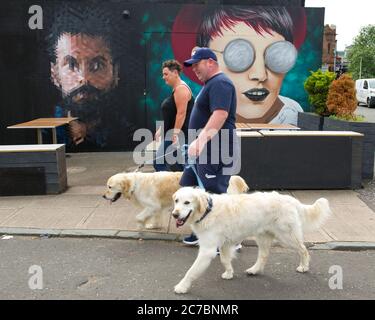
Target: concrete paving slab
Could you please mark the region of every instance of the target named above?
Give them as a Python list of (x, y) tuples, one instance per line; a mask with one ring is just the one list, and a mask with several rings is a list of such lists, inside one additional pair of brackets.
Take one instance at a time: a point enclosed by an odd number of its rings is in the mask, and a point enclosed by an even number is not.
[(334, 240), (343, 241), (375, 241), (375, 215), (372, 210), (367, 207), (364, 208), (353, 205), (332, 205), (333, 216), (329, 219), (327, 221), (323, 228)]
[(102, 196), (105, 191), (105, 186), (72, 186), (74, 187), (70, 187), (63, 193), (66, 195), (72, 194), (75, 195), (95, 195)]
[(1, 225), (4, 227), (36, 228), (51, 229), (66, 229), (75, 228), (82, 221), (86, 220), (93, 210), (92, 208), (22, 208), (11, 218), (6, 221), (6, 225)]
[(98, 204), (98, 208), (126, 208), (126, 210), (133, 210), (137, 212), (139, 212), (143, 209), (139, 209), (134, 206), (131, 202), (123, 197), (122, 197), (116, 201), (117, 202), (112, 203), (109, 201), (102, 198), (102, 195), (100, 195), (101, 199), (101, 201), (99, 205)]
[(51, 195), (46, 195), (44, 196), (34, 196), (28, 197), (29, 201), (30, 202), (25, 203), (23, 207), (24, 208), (55, 208), (56, 206), (56, 200), (58, 196), (63, 196), (61, 195), (55, 195), (49, 196)]
[(316, 231), (306, 233), (304, 237), (304, 242), (311, 243), (322, 243), (331, 241), (335, 240), (323, 229), (321, 228)]
[[(121, 205), (117, 205), (117, 201), (115, 204), (111, 205), (106, 204), (95, 209), (91, 216), (84, 223), (79, 226), (86, 229), (112, 229), (132, 231), (139, 231), (136, 221), (136, 216), (140, 211), (140, 210), (127, 201), (122, 201)], [(163, 214), (162, 217), (162, 224), (160, 229), (152, 229), (153, 232), (164, 233), (168, 232), (168, 224), (169, 218), (167, 214)]]
[(56, 198), (55, 206), (58, 208), (60, 207), (79, 208), (93, 208), (98, 207), (101, 203), (105, 201), (104, 199), (97, 195), (81, 195), (83, 194), (77, 195), (69, 194), (65, 195), (65, 194)]
[(23, 208), (30, 204), (37, 199), (39, 199), (42, 201), (50, 201), (50, 199), (53, 199), (57, 196), (53, 195), (46, 195), (44, 196), (22, 196), (4, 197), (0, 197), (0, 208)]
[(1, 209), (0, 207), (0, 226), (7, 223), (6, 222), (6, 221), (13, 217), (16, 213), (18, 209), (13, 209), (15, 208), (9, 209)]
[(292, 195), (299, 199), (302, 203), (307, 204), (312, 204), (318, 199), (322, 197), (328, 199), (331, 205), (337, 204), (340, 205), (347, 205), (345, 204), (355, 205), (361, 207), (368, 207), (363, 201), (359, 199), (358, 195), (355, 191), (349, 190), (303, 190), (301, 191), (291, 191)]

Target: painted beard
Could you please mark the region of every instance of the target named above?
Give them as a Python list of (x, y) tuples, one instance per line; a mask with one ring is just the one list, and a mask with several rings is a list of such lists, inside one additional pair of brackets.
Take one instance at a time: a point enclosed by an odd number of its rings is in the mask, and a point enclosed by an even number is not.
[(103, 92), (94, 87), (90, 85), (85, 85), (76, 89), (68, 95), (64, 96), (62, 106), (65, 110), (67, 115), (70, 110), (71, 117), (77, 117), (83, 122), (87, 122), (98, 121), (101, 119), (103, 111), (108, 108), (108, 103), (112, 96), (110, 92)]

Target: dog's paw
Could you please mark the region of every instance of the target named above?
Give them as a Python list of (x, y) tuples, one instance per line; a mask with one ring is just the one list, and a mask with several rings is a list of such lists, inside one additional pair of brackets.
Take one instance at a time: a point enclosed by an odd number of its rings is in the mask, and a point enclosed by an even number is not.
[(226, 271), (221, 275), (222, 279), (229, 280), (233, 278), (233, 271)]
[(309, 271), (309, 267), (307, 266), (298, 266), (296, 270), (297, 272), (304, 273), (308, 271)]
[(178, 294), (184, 294), (188, 292), (190, 287), (190, 286), (180, 282), (181, 283), (177, 284), (174, 288), (174, 292)]
[(247, 275), (253, 276), (261, 273), (261, 270), (257, 269), (253, 267), (250, 268), (244, 271), (248, 274)]

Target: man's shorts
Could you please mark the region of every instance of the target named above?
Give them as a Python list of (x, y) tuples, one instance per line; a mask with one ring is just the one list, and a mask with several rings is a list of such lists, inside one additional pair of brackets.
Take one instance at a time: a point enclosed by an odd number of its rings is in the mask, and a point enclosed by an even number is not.
[[(202, 182), (205, 189), (210, 192), (219, 194), (222, 193), (226, 193), (229, 185), (230, 175), (223, 175), (222, 172), (223, 167), (222, 164), (196, 164), (195, 167), (197, 171), (198, 175)], [(190, 186), (198, 186), (198, 181), (194, 172), (191, 167), (187, 169), (186, 166), (179, 184), (183, 187)]]

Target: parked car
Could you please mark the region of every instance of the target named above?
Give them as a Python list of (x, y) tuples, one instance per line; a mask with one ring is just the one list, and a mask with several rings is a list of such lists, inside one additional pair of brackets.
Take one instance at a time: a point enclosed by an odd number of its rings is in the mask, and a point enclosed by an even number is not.
[(358, 104), (362, 103), (366, 104), (369, 108), (375, 108), (375, 78), (373, 79), (362, 79), (356, 80), (356, 96), (358, 103)]

